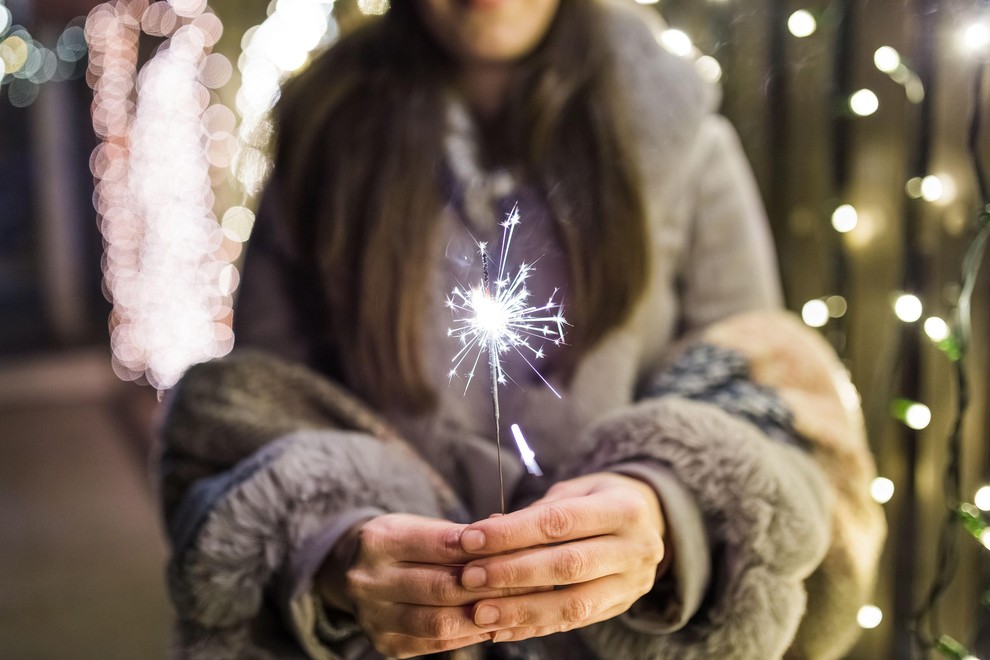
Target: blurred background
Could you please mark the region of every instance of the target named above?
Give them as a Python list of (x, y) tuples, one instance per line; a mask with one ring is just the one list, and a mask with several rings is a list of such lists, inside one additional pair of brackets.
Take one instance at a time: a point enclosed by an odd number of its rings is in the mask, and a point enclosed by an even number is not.
[[(230, 319), (241, 253), (250, 236), (256, 192), (267, 174), (268, 111), (283, 80), (344, 30), (388, 8), (387, 0), (117, 0), (0, 0), (0, 658), (164, 658), (171, 618), (163, 584), (165, 550), (147, 468), (159, 390), (171, 387), (190, 363), (224, 355), (233, 347)], [(929, 637), (945, 635), (932, 657), (990, 658), (990, 457), (990, 410), (987, 405), (990, 267), (976, 275), (972, 292), (972, 339), (965, 357), (970, 402), (955, 451), (949, 439), (959, 409), (955, 367), (961, 346), (948, 329), (963, 299), (962, 263), (983, 206), (967, 146), (973, 111), (990, 112), (990, 97), (975, 84), (990, 54), (990, 10), (982, 0), (663, 0), (650, 4), (670, 25), (661, 40), (724, 90), (723, 112), (736, 124), (760, 183), (773, 225), (789, 307), (828, 338), (844, 358), (860, 391), (881, 476), (870, 492), (885, 505), (891, 530), (873, 603), (859, 614), (864, 634), (849, 658), (921, 658), (912, 642), (911, 619), (934, 582), (949, 584)], [(978, 132), (973, 149), (990, 160), (990, 141)]]

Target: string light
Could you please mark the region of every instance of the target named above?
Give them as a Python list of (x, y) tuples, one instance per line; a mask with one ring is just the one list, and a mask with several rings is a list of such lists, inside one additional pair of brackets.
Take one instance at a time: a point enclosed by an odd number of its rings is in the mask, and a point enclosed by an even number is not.
[(990, 44), (990, 29), (985, 23), (973, 23), (962, 30), (960, 37), (960, 42), (964, 52), (971, 55), (980, 55), (986, 53)]
[(880, 608), (874, 605), (864, 605), (859, 610), (857, 614), (857, 622), (860, 627), (864, 629), (873, 629), (879, 626), (883, 618), (883, 614)]
[(881, 504), (886, 504), (891, 500), (895, 491), (895, 485), (890, 479), (882, 477), (878, 477), (873, 479), (870, 485), (870, 495), (875, 501)]
[(715, 84), (721, 80), (723, 73), (720, 63), (713, 57), (707, 55), (703, 55), (696, 60), (695, 65), (697, 71), (702, 78), (710, 83)]
[(977, 508), (985, 512), (990, 512), (990, 485), (985, 485), (977, 491), (974, 497), (974, 503)]
[(810, 327), (817, 328), (825, 327), (830, 317), (828, 305), (822, 299), (814, 299), (807, 302), (803, 305), (801, 315), (804, 323)]
[(366, 15), (383, 15), (389, 10), (390, 6), (389, 0), (358, 0), (358, 7), (361, 12)]
[[(258, 193), (272, 166), (266, 151), (272, 130), (268, 114), (279, 97), (281, 83), (291, 74), (306, 64), (313, 50), (329, 43), (337, 37), (339, 29), (332, 16), (333, 0), (276, 0), (271, 6), (269, 16), (261, 24), (249, 29), (242, 38), (242, 53), (238, 60), (238, 68), (241, 74), (241, 86), (235, 97), (235, 107), (242, 120), (237, 134), (238, 147), (233, 160), (234, 174), (245, 193), (250, 196)], [(380, 7), (383, 2), (367, 2), (365, 8)]]
[(940, 317), (934, 316), (926, 319), (923, 326), (925, 334), (934, 342), (938, 343), (948, 339), (951, 335), (951, 331), (947, 323)]
[(938, 201), (942, 198), (944, 191), (944, 186), (942, 181), (938, 176), (932, 175), (928, 175), (921, 180), (920, 185), (921, 196), (925, 201), (932, 202)]
[(844, 204), (835, 209), (832, 215), (831, 219), (833, 227), (838, 233), (847, 233), (855, 229), (859, 220), (858, 210), (853, 206), (849, 204)]
[(892, 74), (898, 70), (902, 65), (902, 60), (900, 55), (897, 50), (889, 46), (882, 46), (875, 51), (874, 56), (874, 63), (877, 69), (888, 74)]
[(788, 28), (792, 35), (798, 38), (805, 38), (815, 33), (817, 29), (817, 22), (813, 15), (807, 10), (802, 9), (794, 12), (790, 15), (787, 22)]
[(844, 316), (848, 309), (848, 304), (844, 296), (834, 295), (828, 297), (825, 302), (830, 318), (840, 318)]
[(879, 99), (873, 91), (868, 89), (862, 89), (852, 94), (849, 100), (849, 106), (853, 113), (859, 116), (864, 117), (869, 116), (877, 112), (879, 108)]
[(911, 403), (904, 412), (904, 423), (910, 428), (914, 430), (922, 430), (928, 427), (932, 418), (931, 410), (925, 404), (919, 403)]
[(661, 44), (670, 52), (681, 57), (689, 57), (694, 51), (694, 46), (689, 36), (683, 31), (676, 29), (667, 29), (662, 32), (660, 38)]
[[(239, 278), (231, 262), (240, 254), (240, 243), (225, 236), (213, 212), (212, 172), (230, 163), (234, 119), (228, 108), (210, 104), (210, 90), (225, 83), (233, 66), (222, 55), (210, 53), (223, 28), (202, 0), (175, 0), (151, 3), (146, 0), (120, 0), (99, 5), (87, 16), (85, 33), (91, 49), (89, 77), (94, 90), (93, 115), (95, 133), (103, 140), (91, 156), (91, 167), (98, 182), (95, 200), (106, 245), (104, 268), (105, 288), (114, 306), (110, 322), (114, 371), (125, 380), (144, 379), (159, 390), (173, 386), (190, 364), (225, 355), (234, 346), (230, 323), (233, 291)], [(142, 30), (168, 38), (139, 73), (137, 69), (138, 40)]]
[(912, 323), (918, 321), (921, 317), (923, 313), (923, 305), (919, 298), (913, 294), (905, 293), (897, 296), (893, 306), (897, 318), (906, 323)]

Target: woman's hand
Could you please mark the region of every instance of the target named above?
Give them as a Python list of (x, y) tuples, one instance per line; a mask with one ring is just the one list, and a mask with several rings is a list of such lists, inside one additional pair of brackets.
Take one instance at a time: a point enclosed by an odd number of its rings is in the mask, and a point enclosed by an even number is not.
[(657, 495), (651, 487), (638, 480), (614, 473), (598, 473), (555, 484), (544, 498), (523, 510), (473, 523), (460, 533), (460, 545), (466, 552), (489, 556), (469, 562), (461, 574), (461, 584), (479, 596), (486, 591), (554, 586), (555, 590), (501, 598), (483, 596), (471, 610), (476, 629), (492, 631), (494, 641), (519, 640), (578, 628), (611, 618), (627, 610), (635, 601), (653, 588), (664, 553), (664, 523)]
[(470, 617), (470, 605), (482, 598), (495, 598), (532, 592), (532, 588), (510, 589), (466, 589), (458, 582), (463, 564), (476, 556), (466, 552), (460, 547), (459, 537), (465, 526), (447, 521), (404, 514), (388, 514), (369, 520), (360, 527), (357, 556), (344, 576), (344, 591), (352, 612), (366, 635), (378, 651), (386, 656), (400, 658), (454, 649), (492, 639), (491, 628), (477, 626)]

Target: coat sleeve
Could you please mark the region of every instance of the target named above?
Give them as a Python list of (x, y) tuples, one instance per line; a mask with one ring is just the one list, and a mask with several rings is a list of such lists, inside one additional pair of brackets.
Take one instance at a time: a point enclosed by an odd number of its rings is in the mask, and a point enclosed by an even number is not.
[[(416, 453), (347, 392), (310, 370), (261, 353), (247, 351), (192, 368), (172, 392), (161, 429), (160, 489), (172, 554), (169, 567), (169, 592), (179, 619), (177, 644), (182, 658), (294, 657), (301, 647), (312, 658), (349, 658), (369, 647), (352, 620), (331, 617), (312, 589), (312, 579), (324, 558), (350, 526), (386, 512), (405, 512), (434, 517), (463, 518), (458, 501), (446, 484)], [(296, 640), (284, 639), (278, 649), (279, 631), (292, 633)]]
[(662, 466), (686, 490), (701, 515), (711, 563), (709, 584), (701, 607), (676, 630), (658, 630), (646, 624), (663, 613), (651, 612), (648, 598), (627, 615), (583, 629), (587, 642), (606, 655), (649, 658), (779, 658), (788, 653), (801, 658), (839, 658), (856, 637), (855, 612), (869, 595), (884, 531), (882, 512), (868, 497), (868, 482), (875, 472), (865, 439), (854, 390), (825, 341), (783, 312), (758, 312), (732, 317), (710, 326), (680, 352), (648, 387), (645, 399), (600, 421), (589, 432), (594, 452), (572, 468), (576, 475), (633, 463)]

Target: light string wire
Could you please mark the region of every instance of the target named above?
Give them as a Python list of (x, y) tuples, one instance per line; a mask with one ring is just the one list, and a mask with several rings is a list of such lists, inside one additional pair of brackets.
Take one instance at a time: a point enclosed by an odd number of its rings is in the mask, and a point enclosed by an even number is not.
[[(952, 363), (957, 389), (957, 403), (954, 420), (948, 439), (946, 464), (943, 479), (943, 496), (946, 509), (939, 529), (935, 572), (925, 597), (912, 618), (912, 630), (917, 645), (922, 654), (936, 650), (946, 657), (962, 660), (969, 655), (964, 646), (947, 635), (941, 634), (938, 607), (957, 571), (959, 563), (959, 523), (965, 527), (967, 514), (962, 509), (961, 479), (963, 427), (970, 400), (970, 386), (966, 368), (972, 333), (971, 303), (990, 233), (990, 188), (980, 155), (979, 145), (983, 126), (983, 107), (984, 81), (987, 69), (985, 57), (976, 62), (972, 90), (972, 106), (967, 147), (979, 194), (981, 207), (978, 217), (977, 231), (966, 251), (961, 264), (962, 286), (952, 328), (952, 342), (948, 354)], [(979, 0), (980, 7), (985, 11), (990, 5), (990, 0)]]

